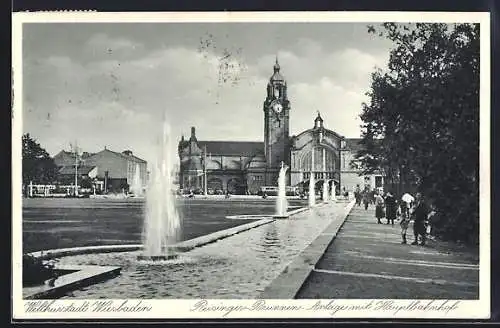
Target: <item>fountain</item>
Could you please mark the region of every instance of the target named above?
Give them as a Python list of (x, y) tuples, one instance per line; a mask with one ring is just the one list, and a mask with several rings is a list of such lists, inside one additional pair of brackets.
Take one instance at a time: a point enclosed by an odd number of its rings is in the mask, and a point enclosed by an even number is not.
[(276, 204), (276, 213), (275, 218), (288, 218), (287, 212), (288, 206), (288, 202), (286, 196), (286, 173), (289, 167), (284, 164), (283, 160), (281, 163), (281, 168), (279, 173), (278, 184), (278, 192)]
[(163, 137), (160, 143), (160, 155), (152, 169), (152, 176), (146, 196), (146, 212), (143, 233), (143, 240), (144, 250), (142, 255), (138, 256), (139, 260), (159, 261), (173, 259), (177, 257), (168, 246), (173, 244), (177, 241), (180, 230), (180, 217), (177, 211), (175, 203), (175, 197), (172, 190), (173, 186), (172, 175), (173, 167), (172, 156), (170, 156), (171, 143), (169, 127), (164, 121), (163, 130)]
[(328, 188), (328, 180), (325, 179), (323, 183), (323, 200), (324, 202), (328, 202), (329, 201), (328, 190), (329, 186)]
[(309, 203), (309, 207), (313, 207), (315, 204), (315, 183), (314, 174), (315, 173), (311, 172), (309, 183), (309, 197), (308, 199)]
[(315, 204), (315, 187), (314, 168), (314, 149), (313, 147), (311, 154), (311, 168), (309, 186), (309, 195), (308, 199), (309, 203), (309, 207), (313, 207)]
[(135, 197), (139, 197), (143, 195), (142, 184), (140, 174), (140, 168), (139, 164), (136, 164), (135, 173), (131, 188), (131, 190)]
[(322, 154), (323, 168), (322, 166), (323, 172), (323, 186), (322, 199), (325, 203), (329, 201), (328, 196), (328, 181), (326, 178), (326, 169), (327, 171), (326, 164), (326, 150), (324, 147), (322, 150)]
[(336, 189), (335, 182), (336, 181), (332, 180), (332, 185), (331, 200), (336, 201)]

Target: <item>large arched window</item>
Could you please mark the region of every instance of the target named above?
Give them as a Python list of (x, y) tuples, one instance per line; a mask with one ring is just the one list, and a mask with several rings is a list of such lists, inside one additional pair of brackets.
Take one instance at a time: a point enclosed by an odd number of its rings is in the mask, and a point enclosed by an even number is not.
[[(338, 155), (332, 149), (320, 147), (314, 147), (314, 167), (312, 167), (312, 152), (311, 150), (303, 155), (300, 160), (300, 170), (308, 172), (312, 170), (315, 171), (335, 171), (338, 164)], [(324, 168), (323, 163), (323, 156), (325, 156), (325, 163), (326, 169)], [(325, 149), (325, 151), (322, 150)]]

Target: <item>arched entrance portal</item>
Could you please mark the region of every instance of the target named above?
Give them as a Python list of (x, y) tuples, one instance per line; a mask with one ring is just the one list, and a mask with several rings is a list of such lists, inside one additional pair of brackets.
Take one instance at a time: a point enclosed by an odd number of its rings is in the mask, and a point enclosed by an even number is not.
[(232, 194), (243, 194), (245, 189), (243, 184), (241, 180), (240, 179), (232, 178), (228, 180), (227, 185), (227, 191)]

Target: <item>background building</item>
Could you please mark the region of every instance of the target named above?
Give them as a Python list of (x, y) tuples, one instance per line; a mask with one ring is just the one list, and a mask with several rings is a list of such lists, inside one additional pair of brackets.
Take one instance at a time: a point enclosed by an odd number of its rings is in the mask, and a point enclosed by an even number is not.
[(361, 138), (345, 138), (345, 144), (341, 149), (341, 166), (342, 187), (346, 187), (346, 190), (351, 191), (355, 189), (358, 184), (362, 188), (367, 187), (371, 190), (378, 188), (383, 188), (385, 184), (384, 177), (381, 172), (376, 172), (372, 174), (363, 175), (361, 171), (356, 164), (356, 160), (355, 157), (358, 151), (362, 149)]
[(353, 191), (358, 186), (383, 187), (383, 177), (379, 175), (361, 175), (361, 171), (351, 164), (361, 146), (358, 138), (346, 138), (324, 127), (323, 120), (319, 113), (314, 120), (312, 128), (290, 137), (289, 129), (291, 105), (287, 93), (287, 83), (280, 71), (280, 66), (277, 59), (266, 89), (266, 97), (263, 104), (264, 118), (264, 141), (248, 142), (220, 141), (198, 141), (195, 128), (191, 127), (191, 137), (187, 140), (182, 136), (177, 148), (180, 160), (179, 173), (179, 183), (181, 188), (202, 191), (207, 180), (208, 192), (250, 193), (257, 194), (262, 186), (276, 186), (281, 163), (288, 166), (287, 185), (307, 188), (311, 171), (314, 175), (318, 188), (326, 179), (331, 187), (335, 180), (337, 192), (341, 190)]
[[(105, 148), (101, 151), (96, 153), (82, 153), (78, 160), (78, 175), (83, 174), (97, 181), (96, 185), (105, 192), (119, 192), (129, 189), (133, 182), (137, 168), (139, 171), (140, 179), (143, 186), (146, 186), (148, 177), (146, 161), (136, 156), (129, 150), (121, 152), (116, 152)], [(57, 166), (58, 164), (61, 183), (66, 180), (74, 182), (75, 166), (75, 153), (69, 152), (63, 150), (53, 157)], [(69, 179), (73, 173), (73, 180)]]

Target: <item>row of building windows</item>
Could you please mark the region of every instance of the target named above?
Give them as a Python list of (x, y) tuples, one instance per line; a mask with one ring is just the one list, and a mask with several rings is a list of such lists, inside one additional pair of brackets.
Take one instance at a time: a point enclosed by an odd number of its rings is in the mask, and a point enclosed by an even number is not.
[[(315, 172), (314, 174), (314, 178), (317, 179), (333, 179), (334, 177), (334, 173), (332, 172)], [(304, 172), (303, 175), (304, 180), (310, 179), (310, 172)]]

